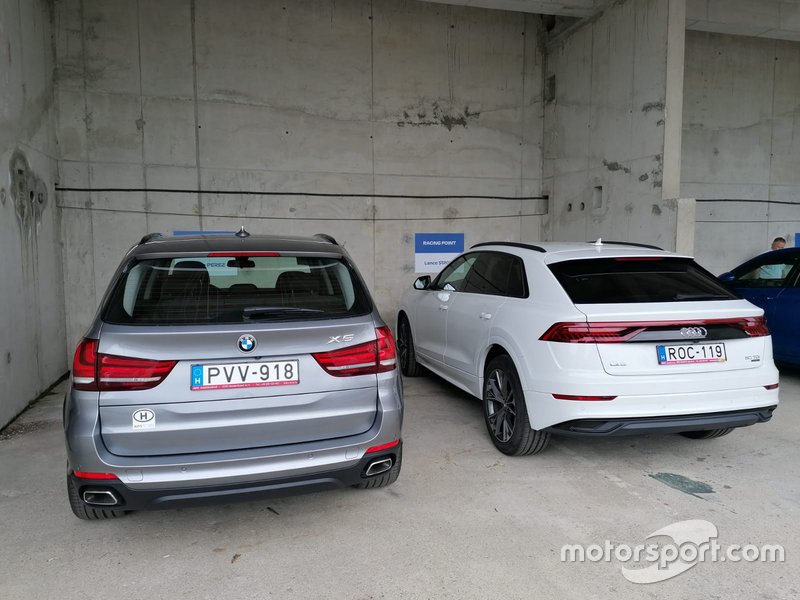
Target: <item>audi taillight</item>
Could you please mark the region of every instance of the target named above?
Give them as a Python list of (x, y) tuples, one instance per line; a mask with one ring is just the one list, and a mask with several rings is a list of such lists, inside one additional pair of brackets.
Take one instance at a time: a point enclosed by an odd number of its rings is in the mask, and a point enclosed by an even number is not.
[(376, 340), (333, 351), (313, 354), (314, 358), (323, 369), (331, 375), (339, 377), (374, 374), (391, 371), (396, 368), (396, 356), (394, 340), (389, 328), (385, 326), (376, 329)]
[(744, 331), (749, 337), (757, 337), (770, 335), (770, 333), (766, 323), (766, 319), (762, 316), (760, 317), (750, 317), (742, 319), (732, 324), (734, 326)]
[(97, 352), (98, 340), (84, 339), (77, 347), (73, 363), (73, 385), (75, 389), (87, 391), (129, 391), (150, 389), (161, 383), (173, 369), (177, 361), (164, 361), (108, 355)]
[(554, 324), (540, 339), (544, 341), (571, 343), (617, 343), (624, 342), (634, 337), (646, 329), (646, 325), (631, 323), (594, 323), (568, 322)]
[[(749, 337), (765, 336), (769, 334), (765, 317), (751, 317), (670, 321), (625, 322), (564, 322), (553, 324), (539, 339), (545, 341), (567, 343), (621, 343), (630, 341), (641, 333), (648, 330), (657, 331), (686, 328), (729, 327), (743, 331)], [(691, 340), (701, 339), (707, 335), (707, 330), (702, 336), (690, 337)]]

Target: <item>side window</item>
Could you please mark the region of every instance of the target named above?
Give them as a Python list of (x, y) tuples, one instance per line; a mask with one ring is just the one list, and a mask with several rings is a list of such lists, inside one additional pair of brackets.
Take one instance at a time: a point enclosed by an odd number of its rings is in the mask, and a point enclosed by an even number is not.
[(793, 268), (797, 265), (798, 259), (783, 256), (785, 257), (774, 257), (745, 272), (738, 275), (735, 281), (736, 287), (749, 288), (757, 288), (782, 287), (787, 284), (787, 279)]
[(520, 258), (509, 254), (494, 252), (482, 252), (470, 273), (463, 291), (467, 292), (491, 295), (521, 297), (525, 297), (525, 282), (523, 265)]
[(462, 291), (464, 287), (468, 273), (478, 257), (478, 253), (472, 253), (457, 258), (441, 272), (430, 289), (440, 289), (446, 291)]

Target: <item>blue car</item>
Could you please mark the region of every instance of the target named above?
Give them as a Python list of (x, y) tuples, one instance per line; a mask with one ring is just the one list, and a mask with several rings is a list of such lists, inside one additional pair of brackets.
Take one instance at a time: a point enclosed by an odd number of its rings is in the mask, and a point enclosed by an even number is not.
[(719, 277), (726, 285), (742, 297), (763, 309), (772, 335), (774, 359), (777, 361), (800, 365), (800, 246), (767, 252), (748, 261)]

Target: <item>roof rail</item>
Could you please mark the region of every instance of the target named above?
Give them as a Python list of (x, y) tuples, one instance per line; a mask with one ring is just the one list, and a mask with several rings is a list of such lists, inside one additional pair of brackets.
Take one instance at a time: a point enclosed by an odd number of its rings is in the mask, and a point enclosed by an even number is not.
[(336, 245), (338, 245), (338, 243), (335, 238), (328, 234), (322, 233), (318, 233), (313, 235), (313, 237), (317, 238), (323, 241)]
[(140, 239), (139, 245), (147, 243), (155, 239), (163, 237), (163, 234), (159, 232), (153, 232), (147, 234)]
[(545, 249), (539, 246), (516, 242), (500, 241), (494, 242), (485, 242), (472, 245), (470, 249), (475, 248), (492, 245), (507, 246), (526, 249), (532, 250), (537, 252), (546, 253)]
[(599, 239), (596, 241), (587, 241), (587, 243), (598, 245), (605, 245), (609, 244), (622, 245), (628, 246), (645, 248), (663, 251), (663, 248), (653, 245), (648, 244), (631, 242), (621, 241), (607, 241), (603, 240), (601, 243)]

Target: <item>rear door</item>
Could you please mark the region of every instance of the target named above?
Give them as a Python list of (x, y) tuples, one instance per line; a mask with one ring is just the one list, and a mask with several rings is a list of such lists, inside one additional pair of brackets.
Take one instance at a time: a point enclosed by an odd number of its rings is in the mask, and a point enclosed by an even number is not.
[(273, 446), (349, 436), (367, 431), (374, 422), (377, 407), (376, 374), (335, 376), (322, 367), (313, 355), (368, 344), (377, 338), (369, 301), (351, 267), (343, 259), (291, 257), (224, 257), (208, 260), (163, 259), (145, 260), (131, 267), (110, 296), (104, 312), (98, 352), (122, 365), (110, 378), (129, 379), (138, 376), (130, 358), (175, 362), (165, 379), (150, 389), (114, 389), (100, 392), (100, 423), (103, 442), (111, 453), (131, 456), (180, 454)]

